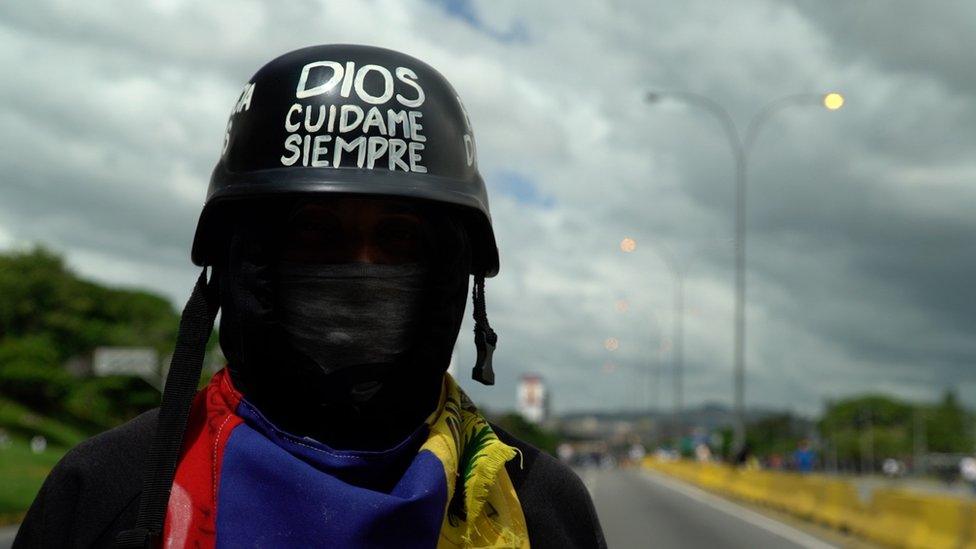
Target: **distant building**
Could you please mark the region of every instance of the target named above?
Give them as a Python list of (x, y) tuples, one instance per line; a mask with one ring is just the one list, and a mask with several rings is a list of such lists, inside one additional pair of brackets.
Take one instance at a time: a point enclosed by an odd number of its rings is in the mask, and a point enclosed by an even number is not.
[(527, 421), (538, 424), (546, 420), (548, 415), (549, 394), (545, 385), (541, 377), (533, 374), (526, 374), (521, 377), (517, 390), (518, 411)]

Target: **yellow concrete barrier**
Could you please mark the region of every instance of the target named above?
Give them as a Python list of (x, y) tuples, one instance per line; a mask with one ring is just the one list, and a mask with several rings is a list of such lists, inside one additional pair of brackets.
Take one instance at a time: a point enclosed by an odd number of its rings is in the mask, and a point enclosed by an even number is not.
[(869, 502), (862, 502), (854, 485), (849, 481), (823, 475), (804, 475), (786, 472), (739, 469), (719, 464), (704, 464), (687, 461), (669, 461), (645, 458), (644, 467), (685, 481), (716, 493), (770, 507), (836, 529), (843, 530), (892, 547), (936, 549), (945, 548), (959, 548), (976, 549), (976, 501), (952, 497), (924, 494), (884, 488), (875, 490)]
[(856, 532), (862, 527), (866, 519), (866, 509), (861, 503), (856, 489), (852, 484), (844, 480), (830, 478), (820, 476), (813, 486), (815, 504), (810, 516), (814, 521), (838, 530)]
[(913, 540), (912, 547), (956, 547), (965, 546), (968, 541), (972, 542), (972, 529), (973, 525), (970, 521), (976, 518), (974, 511), (976, 507), (973, 502), (945, 496), (928, 496), (921, 499), (922, 515), (922, 521), (926, 530), (921, 540)]
[(878, 489), (873, 495), (870, 507), (871, 511), (869, 519), (859, 533), (870, 539), (895, 547), (910, 547), (910, 542), (920, 536), (922, 526), (917, 516), (921, 511), (915, 498), (903, 493), (892, 490)]
[(871, 503), (872, 519), (863, 533), (869, 538), (891, 546), (911, 548), (954, 548), (962, 546), (972, 540), (971, 523), (973, 516), (973, 503), (962, 499), (936, 495), (924, 495), (893, 489), (879, 489), (874, 492)]
[(976, 549), (976, 506), (972, 506), (970, 510), (964, 512), (964, 520), (963, 549)]

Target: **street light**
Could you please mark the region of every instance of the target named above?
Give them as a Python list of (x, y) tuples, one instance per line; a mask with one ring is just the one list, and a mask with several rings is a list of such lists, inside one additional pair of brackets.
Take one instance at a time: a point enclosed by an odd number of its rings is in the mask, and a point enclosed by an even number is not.
[(646, 96), (647, 103), (658, 103), (667, 98), (673, 98), (705, 110), (719, 121), (728, 140), (735, 160), (735, 188), (736, 192), (735, 227), (735, 305), (734, 326), (735, 330), (734, 367), (734, 410), (735, 414), (734, 437), (734, 447), (737, 452), (745, 442), (744, 380), (745, 366), (745, 303), (746, 281), (745, 271), (746, 249), (746, 191), (748, 155), (765, 122), (775, 113), (791, 105), (821, 104), (829, 110), (837, 110), (843, 106), (844, 98), (840, 93), (814, 94), (806, 93), (786, 96), (767, 103), (750, 120), (742, 134), (727, 110), (714, 100), (696, 93), (680, 91), (648, 92)]
[(636, 247), (636, 242), (633, 238), (625, 237), (620, 244), (620, 248), (623, 252), (628, 253), (635, 251)]
[(843, 106), (844, 102), (844, 97), (840, 94), (835, 92), (824, 94), (823, 102), (824, 106), (829, 110), (838, 110)]
[[(664, 243), (652, 240), (652, 249), (667, 267), (672, 276), (673, 300), (672, 322), (673, 398), (673, 406), (672, 419), (673, 427), (679, 435), (682, 427), (684, 396), (683, 385), (684, 323), (684, 284), (685, 278), (698, 253), (704, 251), (708, 246), (701, 247), (680, 261)], [(621, 248), (625, 253), (630, 253), (637, 247), (633, 239), (628, 237), (622, 241)], [(622, 244), (629, 241), (634, 242), (633, 246), (626, 247)]]

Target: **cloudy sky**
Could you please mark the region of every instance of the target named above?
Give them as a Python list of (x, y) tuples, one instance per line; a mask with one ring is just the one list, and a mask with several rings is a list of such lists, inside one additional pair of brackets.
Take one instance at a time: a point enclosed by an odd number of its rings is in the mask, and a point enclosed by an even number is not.
[[(748, 405), (816, 412), (826, 399), (870, 390), (929, 400), (949, 386), (976, 405), (976, 118), (976, 4), (969, 2), (660, 1), (552, 2), (448, 1), (260, 2), (12, 0), (0, 5), (0, 249), (43, 243), (65, 254), (76, 271), (107, 283), (156, 289), (181, 307), (197, 274), (187, 253), (210, 173), (218, 155), (227, 116), (244, 82), (265, 62), (285, 51), (316, 43), (367, 43), (401, 50), (435, 65), (454, 85), (467, 105), (478, 144), (480, 165), (489, 187), (503, 270), (487, 286), (489, 317), (500, 336), (497, 386), (488, 390), (465, 383), (476, 400), (496, 408), (514, 406), (516, 380), (531, 371), (547, 378), (558, 411), (671, 404), (670, 376), (673, 281), (661, 256), (670, 256), (686, 270), (686, 403), (732, 402), (732, 156), (716, 120), (703, 111), (671, 99), (648, 105), (642, 98), (651, 89), (701, 93), (724, 105), (741, 128), (767, 103), (790, 94), (841, 90), (848, 103), (833, 113), (813, 103), (783, 109), (769, 119), (751, 153), (748, 205)], [(474, 349), (467, 320), (458, 343), (460, 371), (469, 372)], [(618, 247), (622, 237), (636, 238), (637, 250), (625, 256)], [(613, 354), (603, 347), (608, 336), (621, 343)]]

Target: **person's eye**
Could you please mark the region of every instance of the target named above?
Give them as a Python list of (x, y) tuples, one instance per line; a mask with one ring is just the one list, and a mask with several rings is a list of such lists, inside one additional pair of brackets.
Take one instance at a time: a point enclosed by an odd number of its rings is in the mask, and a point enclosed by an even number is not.
[(386, 240), (398, 242), (418, 242), (421, 236), (419, 227), (415, 224), (403, 222), (392, 222), (385, 225), (380, 233)]
[(315, 217), (309, 217), (307, 218), (300, 218), (294, 221), (293, 226), (295, 230), (306, 233), (321, 233), (322, 237), (339, 232), (339, 225), (337, 220), (331, 218)]

